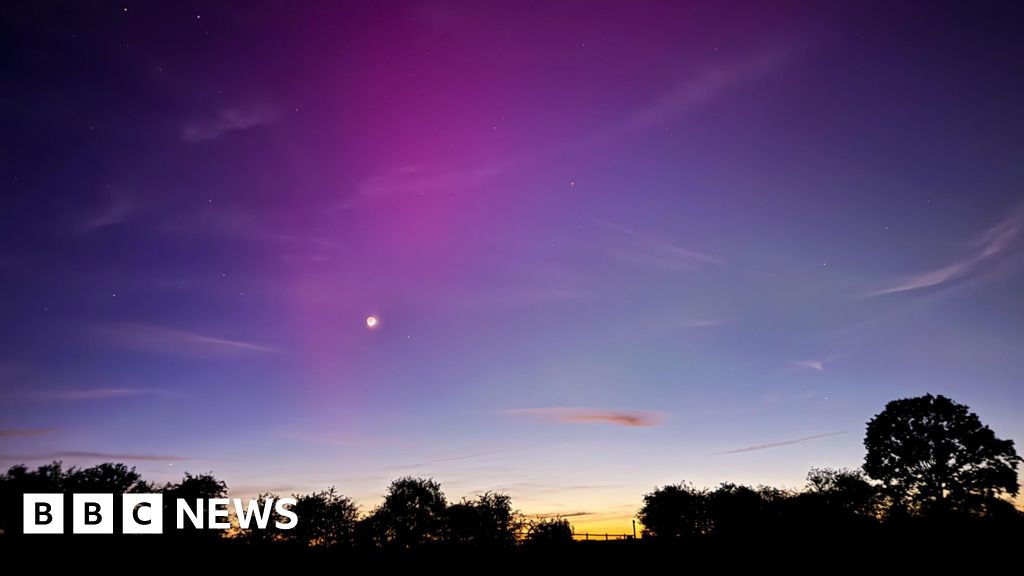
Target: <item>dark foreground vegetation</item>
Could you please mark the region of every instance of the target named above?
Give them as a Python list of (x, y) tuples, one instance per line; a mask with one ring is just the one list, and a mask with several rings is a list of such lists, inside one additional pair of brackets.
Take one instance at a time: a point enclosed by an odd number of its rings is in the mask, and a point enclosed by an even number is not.
[[(361, 516), (355, 503), (334, 489), (296, 496), (292, 509), (300, 520), (292, 530), (274, 528), (275, 514), (266, 530), (241, 530), (236, 522), (231, 530), (176, 529), (173, 501), (226, 497), (227, 485), (210, 474), (186, 475), (180, 482), (154, 486), (125, 464), (102, 464), (89, 468), (64, 468), (59, 461), (33, 469), (12, 466), (0, 479), (0, 550), (44, 546), (48, 551), (88, 548), (91, 552), (142, 553), (170, 547), (195, 553), (253, 553), (328, 559), (340, 556), (425, 558), (450, 555), (455, 549), (463, 559), (484, 551), (491, 562), (503, 557), (614, 557), (632, 553), (677, 555), (684, 552), (693, 561), (742, 562), (751, 554), (764, 558), (826, 554), (857, 562), (867, 554), (914, 558), (928, 550), (932, 561), (955, 557), (974, 561), (997, 558), (1024, 543), (1024, 514), (1008, 499), (1019, 492), (1017, 470), (1020, 460), (1012, 441), (999, 439), (973, 412), (943, 396), (929, 396), (893, 401), (867, 424), (865, 461), (861, 469), (811, 469), (804, 489), (797, 491), (725, 483), (711, 490), (684, 483), (660, 487), (645, 495), (637, 515), (643, 538), (614, 542), (575, 542), (571, 525), (563, 518), (532, 518), (516, 512), (507, 494), (487, 493), (455, 502), (448, 501), (437, 481), (407, 477), (393, 481), (381, 505)], [(70, 511), (70, 493), (151, 493), (165, 494), (163, 535), (72, 535), (69, 522), (64, 535), (21, 535), (23, 493), (64, 493)], [(119, 499), (115, 498), (115, 517), (120, 518)], [(260, 501), (278, 496), (264, 493)]]

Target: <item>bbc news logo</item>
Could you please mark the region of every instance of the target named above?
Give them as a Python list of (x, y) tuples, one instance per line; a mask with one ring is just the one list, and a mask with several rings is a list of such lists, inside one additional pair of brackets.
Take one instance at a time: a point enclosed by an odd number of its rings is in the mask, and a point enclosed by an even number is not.
[[(275, 513), (274, 526), (279, 529), (293, 529), (298, 521), (297, 515), (289, 508), (297, 503), (294, 498), (267, 499), (262, 501), (250, 500), (246, 508), (240, 499), (215, 498), (206, 500), (196, 500), (194, 508), (184, 499), (177, 499), (175, 505), (176, 529), (185, 529), (186, 520), (196, 529), (231, 529), (229, 518), (232, 504), (239, 527), (243, 529), (266, 529)], [(114, 494), (72, 494), (72, 534), (114, 534)], [(163, 494), (122, 494), (121, 525), (123, 534), (159, 534), (163, 532)], [(23, 501), (23, 533), (28, 534), (62, 534), (64, 530), (64, 494), (33, 494), (25, 493)]]

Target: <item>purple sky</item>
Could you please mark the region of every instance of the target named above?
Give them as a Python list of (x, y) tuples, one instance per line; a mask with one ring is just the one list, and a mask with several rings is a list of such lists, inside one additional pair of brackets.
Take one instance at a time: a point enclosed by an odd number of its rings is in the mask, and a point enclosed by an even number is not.
[(484, 490), (506, 490), (525, 512), (571, 514), (577, 526), (626, 531), (645, 490), (684, 479), (705, 486), (725, 481), (798, 487), (810, 466), (859, 466), (864, 423), (892, 399), (933, 391), (966, 403), (1001, 436), (1024, 442), (1024, 192), (1021, 6), (788, 4), (784, 6), (623, 2), (233, 3), (25, 3), (0, 9), (0, 298), (0, 464), (125, 460), (156, 481), (211, 470), (240, 494), (338, 488), (370, 508), (392, 478), (406, 474), (435, 476), (455, 499)]

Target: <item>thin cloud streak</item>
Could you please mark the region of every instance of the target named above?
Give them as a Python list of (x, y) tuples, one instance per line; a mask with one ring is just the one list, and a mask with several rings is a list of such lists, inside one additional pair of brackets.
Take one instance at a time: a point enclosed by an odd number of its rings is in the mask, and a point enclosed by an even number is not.
[(536, 519), (561, 518), (591, 516), (595, 514), (595, 512), (577, 511), (575, 512), (566, 512), (556, 513), (550, 512), (527, 514), (527, 516)]
[(67, 400), (86, 400), (148, 396), (161, 396), (166, 395), (166, 391), (157, 389), (125, 388), (93, 388), (95, 389), (72, 390), (57, 390), (38, 393), (37, 397), (46, 399)]
[(507, 410), (507, 413), (514, 415), (523, 415), (544, 418), (567, 424), (605, 423), (629, 427), (651, 427), (660, 424), (662, 417), (661, 413), (650, 411), (628, 411), (562, 407), (548, 407), (546, 408), (528, 408)]
[(607, 222), (598, 223), (605, 228), (619, 233), (627, 237), (629, 241), (626, 246), (616, 248), (612, 251), (612, 255), (622, 260), (633, 263), (673, 271), (681, 271), (690, 270), (702, 265), (721, 263), (719, 259), (704, 253), (677, 245), (665, 240), (625, 226)]
[(694, 319), (685, 322), (684, 327), (687, 328), (705, 328), (716, 327), (724, 324), (724, 321), (712, 319)]
[(110, 342), (125, 347), (147, 349), (169, 352), (201, 354), (232, 352), (267, 353), (278, 352), (274, 348), (246, 341), (229, 339), (182, 330), (144, 324), (116, 324), (94, 327), (95, 332), (107, 338)]
[(463, 170), (431, 171), (416, 165), (403, 166), (385, 174), (371, 177), (361, 182), (352, 196), (328, 209), (329, 213), (348, 210), (378, 199), (459, 191), (478, 188), (506, 172), (513, 162), (501, 162)]
[(11, 428), (7, 429), (0, 429), (0, 438), (25, 438), (42, 436), (56, 433), (59, 430), (55, 428)]
[(395, 467), (396, 469), (413, 468), (419, 468), (433, 464), (461, 461), (483, 457), (488, 454), (484, 452), (480, 452), (478, 453), (462, 454), (436, 457), (436, 458), (427, 459), (420, 462)]
[(736, 66), (710, 68), (678, 83), (655, 101), (629, 115), (621, 128), (621, 132), (628, 133), (641, 131), (666, 125), (675, 121), (697, 108), (710, 102), (738, 86), (761, 79), (777, 69), (787, 59), (789, 50), (768, 50), (756, 58)]
[(567, 288), (523, 287), (496, 291), (480, 295), (464, 294), (454, 295), (451, 301), (454, 306), (470, 308), (494, 308), (551, 304), (588, 300), (594, 297), (594, 293), (588, 290), (569, 287)]
[(135, 206), (127, 197), (121, 196), (111, 197), (107, 202), (100, 206), (76, 225), (77, 232), (81, 234), (87, 234), (128, 221), (135, 212)]
[(266, 110), (228, 108), (220, 112), (216, 117), (203, 121), (194, 121), (186, 125), (181, 136), (182, 141), (188, 143), (198, 143), (215, 140), (229, 133), (247, 130), (270, 123), (273, 119), (273, 114)]
[(797, 444), (818, 439), (846, 434), (845, 431), (834, 432), (826, 433), (803, 437), (795, 439), (763, 444), (755, 445), (737, 449), (722, 451), (714, 454), (718, 455), (735, 454), (765, 450), (780, 447)]
[(988, 229), (971, 244), (974, 249), (974, 253), (958, 261), (943, 267), (898, 279), (886, 286), (867, 293), (861, 297), (867, 299), (884, 295), (918, 290), (942, 285), (970, 275), (978, 265), (1001, 254), (1010, 248), (1020, 233), (1023, 217), (1018, 213), (1002, 221)]
[(9, 461), (29, 461), (74, 459), (89, 460), (118, 461), (144, 461), (173, 462), (188, 461), (193, 459), (184, 457), (171, 455), (116, 453), (81, 451), (59, 451), (55, 452), (30, 454), (0, 454), (0, 460)]
[(792, 361), (792, 363), (795, 367), (803, 369), (809, 369), (814, 370), (820, 372), (824, 372), (825, 368), (825, 360), (800, 360), (798, 361)]
[(173, 235), (190, 236), (199, 234), (220, 237), (234, 238), (264, 244), (278, 245), (293, 250), (310, 252), (312, 256), (326, 257), (327, 253), (344, 250), (345, 246), (322, 236), (313, 236), (305, 234), (287, 232), (292, 226), (284, 220), (259, 216), (251, 210), (237, 205), (219, 206), (216, 211), (204, 210), (184, 215), (172, 216), (158, 225), (160, 231)]

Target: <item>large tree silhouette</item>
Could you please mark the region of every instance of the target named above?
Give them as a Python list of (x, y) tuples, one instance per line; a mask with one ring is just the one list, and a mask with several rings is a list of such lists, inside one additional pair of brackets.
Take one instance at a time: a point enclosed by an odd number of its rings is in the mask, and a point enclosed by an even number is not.
[(410, 548), (443, 540), (445, 528), (446, 499), (438, 483), (431, 479), (405, 477), (393, 481), (389, 487), (383, 503), (362, 523), (366, 530), (370, 530), (372, 540), (379, 545), (392, 545), (404, 548)]
[(880, 482), (885, 493), (894, 507), (918, 514), (957, 512), (983, 512), (993, 500), (1004, 494), (1015, 495), (1018, 491), (1016, 470), (1021, 458), (1015, 451), (1013, 441), (1000, 439), (965, 406), (940, 395), (928, 395), (889, 402), (883, 411), (868, 422), (864, 443), (867, 450), (864, 469), (868, 476)]

